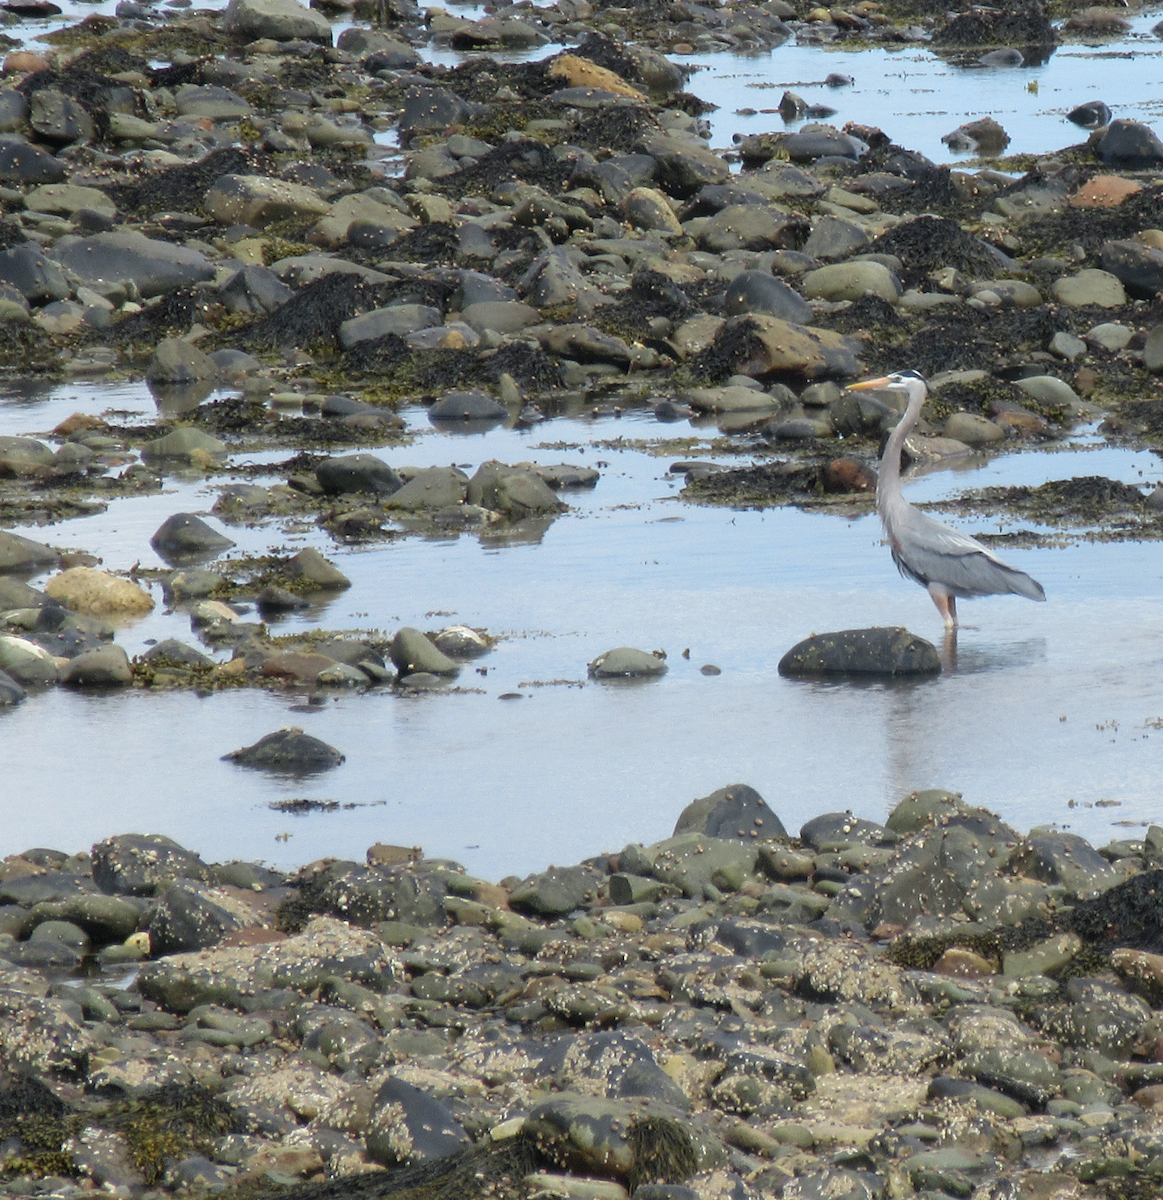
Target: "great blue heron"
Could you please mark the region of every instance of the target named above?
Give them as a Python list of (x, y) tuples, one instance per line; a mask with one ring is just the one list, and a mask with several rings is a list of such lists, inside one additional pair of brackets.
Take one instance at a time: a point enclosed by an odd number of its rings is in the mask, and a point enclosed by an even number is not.
[(902, 493), (900, 475), (902, 444), (917, 422), (928, 393), (926, 383), (917, 372), (905, 371), (850, 386), (852, 390), (879, 388), (903, 392), (907, 398), (907, 409), (888, 437), (881, 458), (877, 490), (877, 508), (890, 543), (892, 557), (902, 575), (926, 587), (949, 629), (957, 626), (956, 599), (995, 594), (1015, 593), (1040, 602), (1046, 600), (1042, 586), (1028, 575), (1006, 563), (979, 541), (923, 514), (906, 501)]

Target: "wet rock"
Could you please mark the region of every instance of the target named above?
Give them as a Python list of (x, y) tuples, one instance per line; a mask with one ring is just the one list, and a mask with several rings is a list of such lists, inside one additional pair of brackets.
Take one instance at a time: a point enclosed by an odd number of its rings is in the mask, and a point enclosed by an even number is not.
[(867, 248), (871, 241), (864, 229), (852, 222), (832, 216), (823, 216), (816, 221), (808, 238), (802, 248), (802, 252), (821, 261), (828, 261), (846, 258)]
[(0, 281), (9, 285), (27, 300), (34, 302), (49, 300), (60, 300), (69, 295), (69, 285), (60, 265), (44, 255), (35, 243), (30, 242), (0, 251)]
[(178, 88), (175, 94), (176, 107), (180, 115), (217, 121), (235, 120), (252, 115), (254, 110), (250, 104), (228, 88), (212, 84), (204, 85), (187, 84)]
[(261, 228), (280, 221), (326, 215), (332, 207), (310, 187), (264, 176), (227, 174), (218, 178), (206, 193), (203, 203), (208, 213), (224, 226), (243, 224)]
[(294, 0), (231, 0), (222, 14), (221, 23), (223, 31), (239, 41), (252, 41), (267, 38), (277, 41), (301, 39), (332, 45), (331, 23), (316, 10), (310, 9)]
[(510, 466), (491, 460), (481, 465), (468, 483), (466, 498), (468, 505), (478, 505), (516, 520), (528, 516), (562, 512), (566, 507), (534, 470), (526, 467)]
[(0, 635), (0, 668), (7, 677), (24, 685), (51, 686), (59, 680), (60, 672), (53, 656), (37, 643), (24, 638), (8, 635)]
[(1111, 123), (1112, 115), (1110, 108), (1103, 101), (1091, 101), (1078, 106), (1067, 114), (1067, 119), (1083, 128), (1098, 129)]
[(298, 774), (314, 773), (335, 767), (345, 761), (345, 756), (333, 747), (298, 728), (287, 728), (264, 736), (251, 746), (244, 747), (223, 756), (223, 761), (232, 761), (240, 765), (279, 773)]
[(861, 367), (856, 355), (856, 343), (843, 335), (827, 330), (819, 330), (789, 323), (774, 317), (758, 314), (730, 318), (717, 334), (716, 343), (727, 346), (741, 341), (743, 353), (736, 367), (738, 373), (755, 377), (776, 373), (799, 373), (810, 379), (831, 376), (850, 377), (860, 373)]
[(223, 889), (210, 887), (188, 880), (182, 880), (172, 884), (160, 895), (151, 915), (148, 928), (152, 954), (161, 955), (197, 950), (216, 945), (228, 934), (236, 930), (262, 923), (252, 908)]
[(167, 638), (151, 647), (142, 657), (146, 662), (165, 663), (195, 667), (208, 667), (213, 665), (213, 660), (194, 648), (174, 638)]
[(922, 675), (940, 673), (940, 658), (932, 644), (899, 627), (877, 628), (811, 636), (793, 647), (782, 657), (778, 668), (781, 675), (789, 676), (840, 675)]
[(369, 867), (348, 862), (337, 862), (328, 866), (311, 880), (307, 893), (313, 908), (364, 926), (370, 926), (378, 922), (395, 921), (423, 928), (442, 925), (445, 920), (444, 900), (447, 890), (441, 877), (420, 867)]
[(17, 704), (26, 698), (27, 694), (18, 682), (0, 668), (0, 708), (9, 707)]
[(775, 206), (768, 207), (754, 204), (728, 205), (711, 217), (688, 222), (685, 230), (697, 237), (700, 247), (713, 253), (724, 253), (741, 250), (762, 251), (793, 246), (805, 222)]
[(800, 836), (805, 845), (818, 852), (831, 848), (856, 844), (883, 845), (893, 843), (896, 839), (884, 826), (853, 816), (851, 812), (821, 814), (802, 825)]
[(7, 531), (0, 531), (0, 572), (9, 571), (29, 571), (35, 568), (54, 565), (60, 560), (58, 552), (46, 545)]
[(719, 789), (708, 796), (691, 802), (679, 816), (674, 829), (675, 835), (689, 831), (694, 831), (716, 838), (760, 838), (764, 840), (787, 837), (785, 828), (777, 815), (754, 789), (743, 783)]
[(215, 363), (203, 351), (179, 338), (170, 338), (160, 342), (146, 371), (147, 380), (154, 383), (176, 383), (181, 384), (217, 378), (218, 372)]
[(1060, 1094), (1062, 1086), (1062, 1075), (1056, 1064), (1039, 1052), (1009, 1046), (1004, 1048), (987, 1048), (975, 1051), (965, 1057), (962, 1062), (962, 1070), (980, 1083), (996, 1089), (1021, 1102), (1041, 1109), (1053, 1096)]
[(1153, 298), (1163, 287), (1163, 250), (1132, 240), (1117, 240), (1104, 243), (1101, 252), (1102, 267), (1123, 284), (1132, 297), (1143, 299)]
[(129, 580), (121, 579), (104, 571), (88, 567), (72, 567), (53, 577), (45, 586), (45, 594), (74, 611), (92, 616), (115, 617), (131, 617), (143, 615), (153, 609), (154, 602), (147, 592)]
[(942, 437), (955, 439), (971, 446), (979, 446), (1002, 440), (1005, 435), (1003, 429), (992, 421), (973, 413), (955, 412), (948, 417), (942, 430)]
[(402, 677), (416, 673), (426, 673), (441, 676), (455, 675), (460, 669), (459, 665), (439, 650), (425, 634), (411, 627), (404, 627), (395, 634), (389, 647), (389, 656)]
[(326, 494), (333, 495), (353, 493), (368, 493), (389, 496), (400, 490), (402, 482), (395, 470), (376, 456), (364, 452), (352, 455), (330, 458), (316, 467), (316, 478)]
[(292, 298), (294, 292), (266, 267), (254, 265), (246, 265), (230, 277), (219, 289), (219, 295), (228, 311), (234, 314), (262, 314), (272, 312)]
[(628, 647), (620, 647), (601, 654), (589, 664), (588, 671), (591, 676), (598, 679), (656, 677), (665, 674), (668, 668), (664, 659), (658, 655)]
[(27, 142), (10, 138), (1, 138), (0, 143), (0, 182), (31, 185), (57, 183), (67, 178), (67, 167), (64, 163), (42, 148)]
[(748, 313), (764, 313), (795, 324), (808, 324), (814, 315), (811, 306), (793, 289), (767, 272), (757, 271), (744, 271), (735, 277), (728, 286), (724, 301), (724, 311), (729, 315)]
[(1089, 896), (1122, 881), (1120, 873), (1082, 838), (1073, 834), (1034, 829), (1015, 850), (1009, 864), (1014, 872), (1049, 883), (1063, 885), (1072, 895)]
[(61, 672), (61, 682), (66, 686), (80, 688), (106, 688), (129, 686), (133, 680), (132, 668), (124, 650), (117, 645), (107, 645), (85, 651), (70, 660)]
[(829, 126), (811, 126), (792, 134), (783, 140), (782, 147), (790, 161), (794, 163), (811, 163), (822, 157), (834, 157), (858, 159), (862, 149), (855, 139)]
[(62, 146), (77, 142), (92, 140), (95, 134), (93, 119), (84, 107), (71, 97), (51, 88), (42, 88), (34, 92), (29, 100), (29, 124), (46, 141)]
[(178, 245), (148, 238), (137, 232), (115, 231), (82, 238), (68, 236), (58, 239), (52, 247), (52, 258), (76, 275), (81, 282), (99, 289), (105, 281), (131, 282), (141, 297), (161, 295), (214, 278), (215, 268), (200, 252)]
[(379, 338), (391, 334), (403, 335), (428, 327), (439, 325), (442, 318), (439, 310), (430, 306), (415, 304), (398, 304), (389, 307), (378, 309), (344, 322), (339, 329), (338, 336), (342, 348), (349, 349), (358, 342)]
[(0, 991), (0, 1055), (10, 1068), (39, 1076), (57, 1071), (68, 1073), (84, 1070), (91, 1054), (96, 1053), (99, 1043), (69, 1011), (69, 1006), (60, 1000), (35, 995), (4, 986)]
[(391, 496), (386, 503), (387, 508), (408, 511), (435, 509), (463, 503), (467, 492), (468, 476), (455, 467), (432, 467), (420, 471)]
[(199, 517), (188, 513), (176, 513), (167, 518), (154, 534), (149, 544), (171, 563), (183, 557), (195, 558), (205, 556), (214, 556), (235, 545), (233, 541), (215, 530)]
[(1141, 123), (1126, 119), (1113, 120), (1099, 139), (1097, 150), (1099, 159), (1105, 164), (1122, 170), (1141, 170), (1156, 167), (1163, 161), (1163, 144), (1149, 127)]
[(638, 187), (629, 190), (622, 200), (623, 210), (629, 223), (636, 228), (678, 235), (682, 234), (682, 227), (673, 209), (663, 193), (654, 188)]
[(351, 581), (336, 567), (314, 548), (306, 548), (297, 553), (289, 560), (286, 570), (290, 578), (300, 580), (319, 589), (344, 589), (351, 586)]
[[(639, 1169), (653, 1178), (681, 1180), (694, 1173), (700, 1164), (699, 1144), (677, 1113), (656, 1101), (631, 1101), (604, 1099), (562, 1093), (534, 1107), (526, 1118), (525, 1133), (542, 1154), (560, 1167), (580, 1175), (596, 1175), (602, 1178), (631, 1179)], [(636, 1127), (646, 1136), (635, 1136)]]
[(516, 887), (509, 897), (510, 905), (519, 910), (550, 918), (564, 915), (581, 908), (596, 895), (602, 880), (597, 872), (585, 866), (566, 868), (554, 867), (527, 879)]
[(1078, 397), (1068, 383), (1053, 376), (1031, 376), (1015, 381), (1017, 387), (1037, 402), (1048, 404), (1077, 405)]
[[(467, 306), (461, 313), (461, 320), (479, 332), (492, 331), (503, 335), (514, 334), (540, 320), (540, 313), (530, 305), (512, 299), (512, 301), (484, 301)], [(436, 404), (445, 404), (443, 398)]]
[(228, 446), (216, 437), (192, 426), (180, 426), (162, 437), (143, 443), (141, 449), (143, 460), (171, 460), (189, 462), (196, 462), (207, 457), (212, 458), (227, 454)]
[(472, 390), (447, 392), (431, 405), (428, 411), (429, 419), (435, 421), (459, 421), (502, 420), (508, 416), (508, 410), (488, 393), (476, 389)]
[(999, 156), (1009, 144), (1010, 138), (1003, 128), (992, 118), (986, 117), (962, 125), (940, 139), (955, 152), (969, 150), (988, 157)]
[(654, 158), (657, 163), (658, 180), (668, 194), (683, 198), (693, 194), (705, 185), (725, 183), (729, 176), (729, 168), (726, 162), (699, 143), (663, 133), (649, 133), (636, 144), (636, 149)]
[(455, 1155), (471, 1144), (468, 1134), (444, 1104), (401, 1079), (388, 1077), (378, 1092), (369, 1115), (366, 1142), (369, 1157), (384, 1166), (429, 1162)]

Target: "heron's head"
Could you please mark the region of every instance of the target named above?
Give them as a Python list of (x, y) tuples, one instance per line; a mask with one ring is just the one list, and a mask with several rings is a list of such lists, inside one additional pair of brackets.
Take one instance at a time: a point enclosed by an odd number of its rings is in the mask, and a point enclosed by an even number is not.
[(905, 394), (910, 402), (919, 394), (922, 399), (927, 395), (927, 386), (922, 374), (912, 370), (904, 370), (886, 376), (849, 385), (847, 390), (881, 389), (899, 391)]

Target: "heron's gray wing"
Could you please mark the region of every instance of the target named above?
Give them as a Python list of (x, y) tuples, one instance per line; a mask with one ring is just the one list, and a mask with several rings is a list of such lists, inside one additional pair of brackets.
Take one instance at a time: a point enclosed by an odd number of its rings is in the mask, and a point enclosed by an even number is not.
[(920, 581), (941, 583), (957, 596), (1015, 593), (1036, 600), (1045, 600), (1043, 588), (1028, 575), (1006, 563), (976, 539), (910, 508), (906, 518), (891, 531), (894, 556), (901, 571)]

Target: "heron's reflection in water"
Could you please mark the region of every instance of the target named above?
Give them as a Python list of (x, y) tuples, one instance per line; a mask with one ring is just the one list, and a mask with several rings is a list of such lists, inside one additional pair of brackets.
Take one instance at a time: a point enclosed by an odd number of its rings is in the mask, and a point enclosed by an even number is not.
[(1029, 666), (1046, 658), (1047, 646), (1046, 639), (1039, 637), (1002, 645), (974, 645), (959, 648), (957, 627), (945, 631), (942, 645), (939, 654), (944, 673), (964, 675)]

